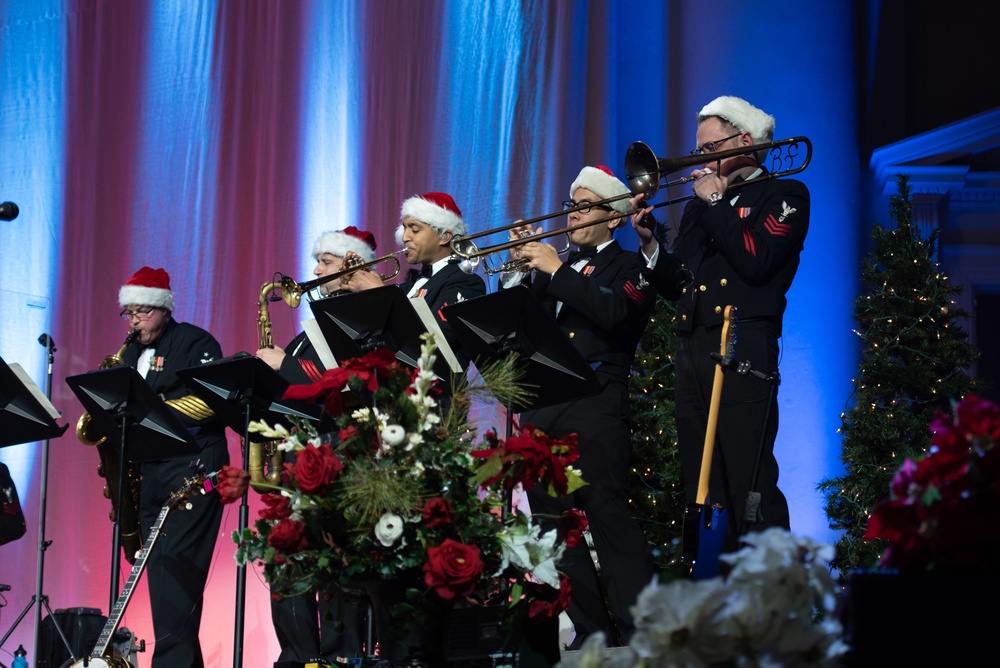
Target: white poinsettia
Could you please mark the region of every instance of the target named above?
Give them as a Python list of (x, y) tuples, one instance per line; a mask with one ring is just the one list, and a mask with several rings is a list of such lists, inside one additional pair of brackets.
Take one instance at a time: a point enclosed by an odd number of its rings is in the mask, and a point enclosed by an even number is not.
[(390, 513), (385, 513), (381, 517), (374, 529), (375, 536), (383, 546), (390, 547), (399, 539), (403, 532), (404, 522), (400, 516)]

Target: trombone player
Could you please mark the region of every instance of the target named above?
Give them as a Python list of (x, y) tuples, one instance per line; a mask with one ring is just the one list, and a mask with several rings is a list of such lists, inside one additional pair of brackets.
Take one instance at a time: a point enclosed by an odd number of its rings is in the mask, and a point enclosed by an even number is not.
[[(348, 601), (343, 596), (330, 592), (308, 592), (299, 595), (271, 600), (271, 617), (281, 651), (273, 668), (281, 668), (302, 665), (317, 659), (345, 662), (362, 656), (363, 620), (357, 603)], [(374, 235), (349, 225), (342, 230), (325, 232), (315, 241), (312, 254), (317, 264), (312, 273), (319, 279), (339, 273), (346, 269), (345, 257), (350, 253), (366, 263), (374, 260), (377, 246)], [(304, 331), (296, 336), (283, 351), (276, 348), (261, 348), (255, 353), (291, 384), (303, 384), (319, 381), (326, 369)], [(343, 276), (320, 284), (318, 289), (322, 297), (333, 296), (342, 291)]]
[[(749, 364), (769, 381), (755, 375), (729, 374), (723, 386), (722, 404), (726, 419), (719, 421), (709, 487), (709, 498), (729, 509), (729, 527), (722, 550), (737, 550), (743, 530), (775, 526), (789, 528), (788, 504), (778, 485), (778, 465), (773, 453), (778, 424), (777, 396), (779, 347), (787, 293), (795, 276), (809, 223), (809, 192), (803, 183), (790, 179), (769, 179), (764, 163), (768, 150), (754, 151), (753, 146), (773, 141), (774, 117), (738, 97), (720, 96), (703, 107), (698, 115), (694, 154), (705, 159), (692, 173), (694, 197), (684, 208), (676, 238), (669, 249), (661, 248), (653, 233), (657, 224), (641, 193), (629, 201), (637, 212), (631, 222), (638, 235), (647, 277), (663, 297), (678, 302), (675, 414), (687, 504), (695, 503), (716, 363), (709, 354), (719, 351), (725, 306), (736, 306), (737, 320), (736, 358)], [(760, 493), (760, 510), (744, 520), (748, 492)], [(746, 147), (747, 153), (713, 161), (712, 153)], [(753, 480), (759, 450), (757, 478)]]

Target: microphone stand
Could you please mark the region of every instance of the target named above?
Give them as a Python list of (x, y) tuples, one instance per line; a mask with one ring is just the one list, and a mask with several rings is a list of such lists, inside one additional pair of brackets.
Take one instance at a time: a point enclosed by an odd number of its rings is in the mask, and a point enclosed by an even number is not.
[[(44, 553), (53, 541), (45, 540), (49, 439), (44, 439), (42, 452), (38, 541), (38, 554), (36, 570), (36, 584), (35, 593), (28, 605), (0, 641), (1, 647), (33, 606), (35, 612), (34, 619), (33, 656), (36, 664), (39, 658), (41, 619), (41, 609), (43, 605), (71, 658), (76, 661), (70, 642), (55, 618), (49, 604), (47, 596), (43, 594)], [(52, 338), (44, 332), (38, 339), (39, 343), (47, 348), (47, 382), (46, 395), (51, 403), (52, 382), (55, 347)]]

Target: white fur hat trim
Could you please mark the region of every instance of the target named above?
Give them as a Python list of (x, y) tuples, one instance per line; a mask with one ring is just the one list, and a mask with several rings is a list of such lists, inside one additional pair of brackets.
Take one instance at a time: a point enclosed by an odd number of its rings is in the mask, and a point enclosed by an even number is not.
[(699, 123), (708, 118), (716, 116), (721, 118), (742, 131), (749, 132), (756, 144), (772, 141), (775, 124), (775, 118), (740, 98), (733, 96), (720, 96), (710, 102), (702, 108), (698, 115)]
[[(593, 192), (601, 199), (607, 199), (631, 193), (628, 187), (612, 173), (610, 169), (601, 165), (595, 167), (587, 166), (583, 168), (569, 190), (571, 199), (578, 188), (584, 188)], [(624, 214), (630, 210), (628, 199), (624, 198), (607, 205)]]

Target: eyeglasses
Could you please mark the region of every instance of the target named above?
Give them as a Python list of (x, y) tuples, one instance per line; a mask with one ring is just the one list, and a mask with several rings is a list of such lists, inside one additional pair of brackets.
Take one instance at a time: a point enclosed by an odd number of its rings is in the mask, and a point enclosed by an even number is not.
[[(610, 207), (593, 203), (591, 200), (584, 199), (579, 201), (567, 200), (562, 202), (563, 210), (573, 209), (580, 214), (587, 214), (594, 208), (606, 211), (612, 211)], [(579, 207), (585, 207), (586, 208), (576, 208)], [(589, 204), (591, 206), (584, 206)]]
[(152, 306), (129, 311), (128, 309), (121, 311), (120, 315), (124, 320), (129, 321), (134, 318), (141, 320), (146, 320), (150, 318), (155, 310), (158, 310)]
[(735, 134), (719, 140), (707, 142), (701, 146), (690, 151), (690, 154), (694, 156), (715, 152), (719, 146), (733, 138), (740, 136), (743, 132), (739, 132)]

